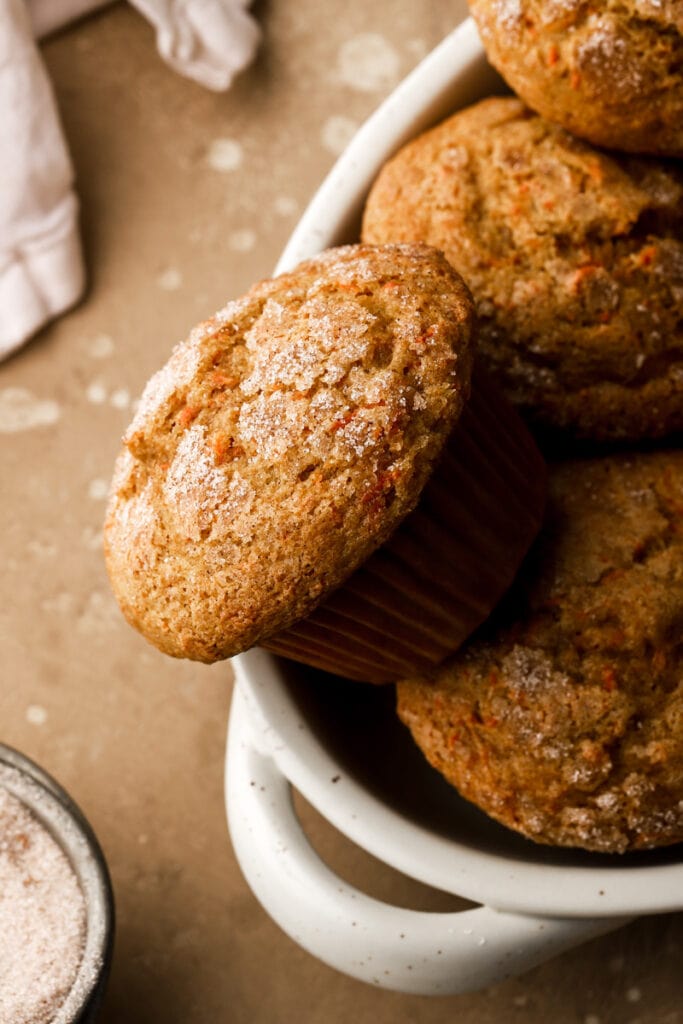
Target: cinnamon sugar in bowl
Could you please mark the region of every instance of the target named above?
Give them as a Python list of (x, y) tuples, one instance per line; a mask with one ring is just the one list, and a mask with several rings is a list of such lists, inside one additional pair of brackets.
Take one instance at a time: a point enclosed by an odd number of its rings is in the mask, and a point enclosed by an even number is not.
[(33, 762), (15, 750), (0, 744), (0, 1024), (90, 1024), (95, 1018), (108, 973), (113, 937), (113, 900), (106, 863), (93, 832), (69, 796)]

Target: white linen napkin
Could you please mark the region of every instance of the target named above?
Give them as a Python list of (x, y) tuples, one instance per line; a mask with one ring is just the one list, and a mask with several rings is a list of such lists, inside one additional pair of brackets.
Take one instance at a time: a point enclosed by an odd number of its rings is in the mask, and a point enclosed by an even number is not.
[[(105, 4), (108, 0), (0, 0), (0, 235), (0, 359), (7, 357), (38, 331), (45, 323), (74, 305), (82, 295), (85, 278), (77, 221), (78, 205), (73, 186), (73, 169), (60, 123), (53, 91), (33, 37), (43, 36), (79, 16)], [(235, 75), (251, 62), (259, 40), (259, 29), (246, 10), (249, 0), (132, 0), (134, 6), (156, 26), (158, 51), (174, 69), (213, 90), (227, 90)]]
[(169, 65), (182, 74), (215, 91), (223, 91), (229, 87), (235, 75), (251, 61), (260, 37), (258, 26), (246, 10), (250, 0), (131, 0), (134, 6), (155, 26), (157, 33), (156, 39), (159, 52)]

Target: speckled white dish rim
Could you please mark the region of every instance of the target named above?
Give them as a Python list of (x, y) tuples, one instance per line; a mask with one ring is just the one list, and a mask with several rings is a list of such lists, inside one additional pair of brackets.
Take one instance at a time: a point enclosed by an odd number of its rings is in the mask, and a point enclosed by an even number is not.
[[(231, 838), (246, 878), (263, 905), (288, 933), (318, 957), (356, 977), (402, 991), (441, 993), (476, 988), (524, 969), (569, 946), (614, 927), (633, 915), (683, 910), (683, 863), (654, 861), (560, 864), (544, 861), (544, 848), (532, 846), (528, 858), (476, 847), (469, 836), (461, 842), (439, 834), (397, 812), (340, 767), (293, 696), (279, 660), (257, 648), (233, 660), (236, 678), (226, 761), (226, 798)], [(505, 91), (487, 62), (473, 22), (469, 18), (443, 41), (389, 97), (359, 131), (315, 195), (285, 249), (275, 271), (281, 272), (330, 246), (356, 240), (363, 201), (382, 164), (403, 143), (444, 116), (484, 96)], [(368, 852), (411, 878), (484, 905), (477, 910), (439, 916), (389, 908), (343, 885), (312, 856), (290, 808), (289, 784), (294, 785), (330, 823)], [(341, 923), (359, 915), (364, 907), (363, 927), (374, 936), (365, 960), (358, 952), (359, 929), (353, 932), (353, 953), (343, 951), (351, 936)], [(414, 940), (409, 955), (415, 963), (407, 964), (401, 951), (409, 944), (392, 942), (388, 932), (409, 919)], [(440, 934), (447, 951), (434, 949), (435, 936)]]

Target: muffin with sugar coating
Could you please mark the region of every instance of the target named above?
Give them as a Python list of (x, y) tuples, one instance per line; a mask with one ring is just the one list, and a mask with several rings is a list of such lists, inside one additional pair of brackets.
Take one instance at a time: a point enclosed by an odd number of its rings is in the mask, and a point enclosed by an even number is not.
[(584, 0), (469, 0), (488, 57), (516, 93), (533, 109), (575, 134), (600, 146), (622, 151), (676, 157), (683, 157), (683, 4), (678, 0), (605, 0), (597, 5)]
[(683, 450), (567, 462), (551, 469), (547, 518), (537, 543), (505, 601), (475, 636), (434, 674), (401, 682), (398, 688), (398, 712), (430, 762), (465, 796), (501, 823), (539, 842), (613, 853), (683, 842), (683, 663), (681, 643), (683, 616)]
[[(505, 589), (538, 527), (544, 491), (543, 466), (529, 437), (511, 410), (488, 410), (488, 399), (469, 400), (474, 314), (469, 292), (441, 254), (423, 245), (352, 246), (330, 251), (277, 278), (260, 283), (192, 333), (148, 385), (117, 462), (105, 526), (105, 550), (112, 586), (126, 616), (149, 640), (171, 655), (212, 662), (259, 644), (340, 673), (374, 681), (395, 677), (406, 656), (414, 666), (440, 660), (482, 619)], [(432, 519), (414, 510), (439, 461), (443, 488), (431, 485)], [(482, 456), (471, 453), (477, 437), (494, 430)], [(451, 452), (454, 426), (475, 422)], [(500, 491), (510, 498), (501, 529)], [(451, 474), (454, 489), (443, 485), (443, 471)]]
[(606, 155), (531, 112), (516, 98), (491, 98), (461, 111), (404, 147), (382, 170), (371, 191), (364, 214), (363, 237), (368, 243), (424, 241), (441, 249), (472, 290), (479, 316), (481, 361), (538, 432), (599, 441), (629, 441), (663, 437), (683, 430), (683, 170), (672, 162)]

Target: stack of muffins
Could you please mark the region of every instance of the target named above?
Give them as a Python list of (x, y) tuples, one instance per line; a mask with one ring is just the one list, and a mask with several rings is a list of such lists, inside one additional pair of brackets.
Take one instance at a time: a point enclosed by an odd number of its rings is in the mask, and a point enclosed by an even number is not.
[(488, 99), (457, 114), (405, 147), (382, 171), (367, 202), (362, 235), (369, 241), (421, 239), (442, 249), (473, 291), (480, 328), (479, 358), (532, 428), (550, 463), (549, 501), (542, 533), (504, 601), (470, 641), (435, 672), (408, 676), (398, 686), (398, 712), (429, 761), (465, 796), (497, 820), (539, 842), (614, 853), (683, 841), (683, 450), (683, 166), (683, 21), (680, 4), (642, 0), (591, 5), (581, 0), (472, 0), (471, 7), (489, 58), (518, 96)]
[[(163, 652), (210, 662), (258, 645), (351, 679), (398, 683), (398, 712), (430, 762), (464, 795), (494, 818), (537, 841), (615, 853), (683, 841), (683, 451), (674, 439), (683, 429), (683, 168), (683, 76), (676, 69), (683, 45), (676, 4), (607, 3), (598, 15), (582, 0), (472, 3), (490, 58), (521, 96), (485, 99), (408, 144), (385, 166), (366, 201), (361, 244), (328, 251), (273, 280), (261, 282), (193, 332), (146, 388), (115, 469), (105, 527), (106, 563), (117, 599), (129, 621)], [(609, 87), (615, 74), (638, 84), (638, 103)], [(634, 25), (654, 42), (644, 51)]]

